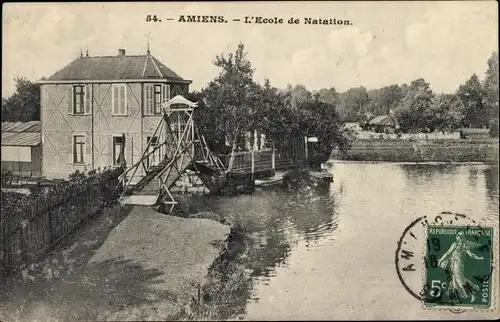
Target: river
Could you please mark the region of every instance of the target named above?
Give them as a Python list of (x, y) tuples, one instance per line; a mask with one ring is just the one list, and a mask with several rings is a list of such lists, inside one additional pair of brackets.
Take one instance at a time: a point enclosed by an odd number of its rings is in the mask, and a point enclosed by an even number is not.
[(226, 306), (220, 309), (220, 318), (254, 320), (313, 319), (459, 319), (485, 317), (484, 313), (453, 314), (448, 312), (428, 311), (404, 289), (396, 274), (394, 258), (398, 240), (406, 227), (416, 218), (425, 215), (436, 215), (444, 211), (461, 213), (478, 220), (498, 225), (499, 198), (498, 167), (479, 164), (416, 164), (333, 162), (327, 168), (334, 174), (334, 182), (327, 192), (308, 190), (297, 192), (286, 192), (282, 190), (258, 191), (252, 195), (233, 198), (216, 198), (211, 203), (212, 210), (237, 215), (248, 220), (251, 238), (240, 262), (249, 274), (249, 278), (233, 288)]

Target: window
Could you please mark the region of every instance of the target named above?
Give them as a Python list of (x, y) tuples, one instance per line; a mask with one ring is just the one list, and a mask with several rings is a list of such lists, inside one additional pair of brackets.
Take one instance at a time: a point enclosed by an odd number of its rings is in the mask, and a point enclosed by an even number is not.
[(126, 85), (124, 84), (114, 84), (112, 87), (112, 114), (115, 115), (125, 115), (127, 114), (126, 103), (127, 99), (126, 98)]
[(85, 145), (85, 136), (81, 135), (78, 135), (73, 137), (73, 162), (76, 164), (82, 164), (84, 163)]
[(167, 102), (170, 98), (170, 88), (168, 84), (145, 84), (145, 109), (144, 113), (147, 115), (154, 115), (161, 114), (161, 104)]
[(73, 85), (68, 87), (67, 98), (68, 110), (68, 114), (75, 115), (85, 115), (91, 113), (92, 99), (92, 84), (88, 84), (86, 85)]
[(73, 108), (73, 114), (85, 114), (85, 87), (82, 85), (77, 85), (73, 87), (73, 103), (74, 101)]
[(124, 156), (125, 148), (125, 137), (123, 136), (116, 136), (114, 137), (113, 138), (113, 164), (115, 165), (119, 165), (123, 164), (125, 160)]
[(162, 90), (162, 85), (154, 85), (154, 114), (160, 114), (161, 111), (161, 107), (160, 106), (162, 102), (162, 95), (161, 88)]

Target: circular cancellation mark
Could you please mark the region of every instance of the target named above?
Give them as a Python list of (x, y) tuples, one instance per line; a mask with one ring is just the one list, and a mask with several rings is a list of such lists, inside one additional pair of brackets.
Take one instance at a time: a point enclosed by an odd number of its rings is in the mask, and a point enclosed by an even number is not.
[(492, 306), (492, 291), (493, 285), (491, 280), (493, 265), (493, 228), (480, 226), (472, 219), (464, 215), (444, 212), (432, 218), (423, 216), (416, 219), (407, 226), (399, 240), (395, 256), (395, 264), (398, 277), (407, 292), (422, 303), (428, 308), (435, 308), (446, 309), (454, 313), (462, 313), (468, 308), (488, 308)]

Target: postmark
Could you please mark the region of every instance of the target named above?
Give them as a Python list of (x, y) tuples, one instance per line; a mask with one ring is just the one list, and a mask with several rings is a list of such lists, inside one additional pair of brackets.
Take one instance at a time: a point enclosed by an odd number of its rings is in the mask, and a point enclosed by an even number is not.
[(493, 246), (494, 231), (493, 227), (447, 225), (443, 226), (428, 225), (427, 229), (425, 265), (425, 293), (422, 300), (426, 307), (432, 308), (439, 307), (461, 307), (483, 309), (489, 309), (492, 305), (492, 294)]
[[(455, 313), (461, 313), (467, 310), (490, 310), (494, 309), (496, 302), (495, 292), (496, 288), (495, 272), (497, 268), (498, 255), (494, 246), (498, 244), (498, 237), (494, 228), (476, 221), (462, 214), (444, 212), (434, 216), (423, 216), (416, 219), (406, 227), (401, 236), (397, 246), (395, 257), (395, 264), (398, 278), (408, 293), (417, 300), (422, 302), (424, 309), (443, 309)], [(456, 260), (462, 253), (463, 248), (467, 259), (459, 262), (454, 260), (453, 272), (465, 274), (463, 278), (457, 277), (453, 278), (449, 259), (451, 255)], [(471, 303), (471, 292), (464, 293), (460, 287), (458, 293), (454, 289), (459, 281), (464, 282), (464, 278), (474, 283), (464, 285), (465, 289), (472, 288), (474, 299)], [(464, 240), (459, 243), (464, 246), (453, 246), (452, 250), (447, 252), (455, 241), (458, 233), (459, 239), (465, 236)], [(470, 252), (484, 259), (479, 260), (469, 256)], [(468, 294), (468, 300), (457, 295)], [(446, 254), (445, 259), (441, 259)]]

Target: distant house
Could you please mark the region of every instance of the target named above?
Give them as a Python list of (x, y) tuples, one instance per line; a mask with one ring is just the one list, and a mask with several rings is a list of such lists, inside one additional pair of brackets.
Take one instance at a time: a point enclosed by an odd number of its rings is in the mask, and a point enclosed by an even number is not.
[(347, 122), (342, 125), (342, 129), (354, 132), (360, 132), (363, 130), (360, 124), (356, 122)]
[[(118, 166), (124, 162), (128, 165), (137, 163), (151, 140), (150, 150), (161, 141), (161, 137), (153, 135), (162, 115), (160, 105), (178, 95), (184, 96), (188, 94), (190, 81), (182, 78), (152, 55), (148, 49), (144, 55), (126, 55), (125, 49), (119, 49), (115, 56), (81, 56), (46, 79), (38, 81), (41, 86), (41, 115), (43, 150), (43, 175), (49, 178), (64, 178), (77, 170), (83, 171), (111, 166)], [(159, 162), (164, 152), (162, 147), (147, 159), (145, 163)], [(141, 167), (137, 174), (143, 175)]]
[(371, 131), (373, 131), (377, 133), (387, 133), (394, 132), (397, 126), (397, 122), (394, 119), (389, 116), (385, 115), (381, 116), (377, 116), (368, 122), (368, 125)]
[(462, 138), (489, 138), (490, 136), (490, 131), (489, 129), (477, 128), (463, 128), (460, 132), (461, 139)]
[(40, 121), (34, 121), (30, 122), (2, 122), (2, 129), (1, 154), (1, 164), (2, 170), (9, 170), (18, 175), (27, 176), (40, 176), (42, 168), (42, 153), (41, 126)]

